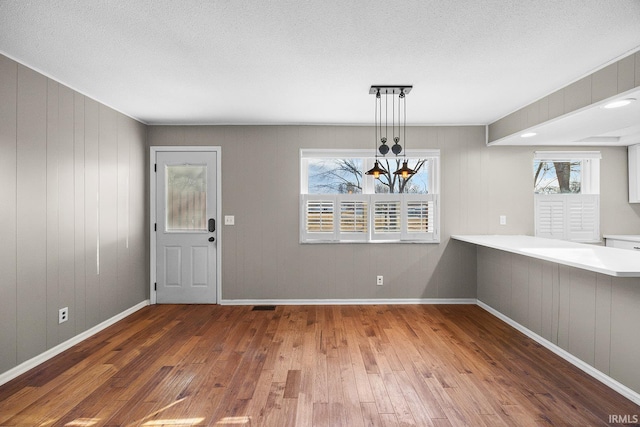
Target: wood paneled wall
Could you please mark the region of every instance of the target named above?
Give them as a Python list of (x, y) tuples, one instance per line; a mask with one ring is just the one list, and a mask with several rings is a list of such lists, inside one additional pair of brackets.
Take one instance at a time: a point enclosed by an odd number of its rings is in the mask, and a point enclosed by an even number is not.
[[(79, 334), (148, 298), (147, 185), (145, 166), (147, 159), (145, 126), (30, 69), (0, 55), (0, 253), (0, 374)], [(58, 309), (69, 307), (69, 321), (58, 325)]]
[[(0, 373), (148, 298), (147, 168), (148, 152), (144, 141), (148, 134), (149, 145), (213, 145), (222, 147), (223, 214), (236, 216), (236, 226), (222, 226), (222, 299), (365, 299), (474, 298), (476, 294), (476, 251), (448, 239), (451, 234), (533, 234), (533, 198), (531, 192), (532, 147), (485, 147), (485, 126), (408, 127), (409, 148), (441, 148), (442, 157), (442, 244), (339, 244), (299, 245), (299, 148), (372, 148), (372, 127), (321, 126), (145, 126), (0, 55), (0, 239)], [(611, 234), (640, 234), (640, 208), (627, 204), (625, 147), (603, 148), (601, 187), (602, 231)], [(57, 309), (68, 306), (71, 320), (58, 326)], [(375, 275), (385, 275), (384, 287), (375, 286)], [(498, 215), (507, 215), (507, 226), (499, 226)]]
[[(222, 264), (222, 299), (228, 300), (286, 299), (341, 300), (451, 298), (475, 298), (475, 252), (460, 245), (449, 245), (449, 235), (453, 232), (492, 231), (484, 213), (491, 208), (484, 191), (479, 192), (467, 185), (482, 174), (482, 159), (478, 150), (484, 148), (484, 128), (480, 126), (458, 127), (411, 127), (406, 130), (410, 148), (440, 148), (442, 163), (442, 244), (299, 244), (300, 148), (333, 148), (372, 149), (373, 128), (369, 127), (333, 126), (149, 126), (149, 142), (151, 146), (174, 145), (210, 145), (222, 147), (222, 215), (235, 215), (235, 226), (221, 226)], [(376, 286), (376, 275), (384, 275), (384, 286)]]
[(570, 353), (591, 366), (640, 394), (640, 335), (636, 332), (640, 321), (640, 279), (614, 277), (488, 248), (478, 247), (478, 299), (523, 326)]
[[(435, 244), (299, 244), (299, 149), (304, 148), (341, 148), (372, 149), (372, 127), (328, 126), (149, 126), (149, 145), (210, 145), (222, 147), (222, 215), (235, 215), (236, 226), (221, 226), (222, 248), (222, 299), (309, 299), (474, 298), (476, 294), (475, 251), (469, 251), (466, 246), (449, 240), (450, 234), (534, 234), (533, 216), (532, 167), (534, 147), (486, 147), (484, 126), (408, 127), (409, 148), (437, 148), (441, 150), (441, 189), (442, 243)], [(627, 202), (626, 147), (602, 147), (601, 176), (601, 231), (610, 234), (640, 234), (640, 207), (633, 207)], [(384, 275), (384, 287), (375, 286), (375, 275)], [(499, 225), (499, 215), (507, 215), (507, 226)]]

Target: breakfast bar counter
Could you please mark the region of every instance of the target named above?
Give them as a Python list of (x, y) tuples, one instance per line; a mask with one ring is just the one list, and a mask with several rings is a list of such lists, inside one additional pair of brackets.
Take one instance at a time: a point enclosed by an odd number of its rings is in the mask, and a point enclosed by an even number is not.
[(617, 277), (640, 277), (640, 253), (616, 248), (578, 243), (560, 240), (535, 237), (523, 235), (453, 235), (452, 238), (461, 241), (539, 259), (594, 272)]

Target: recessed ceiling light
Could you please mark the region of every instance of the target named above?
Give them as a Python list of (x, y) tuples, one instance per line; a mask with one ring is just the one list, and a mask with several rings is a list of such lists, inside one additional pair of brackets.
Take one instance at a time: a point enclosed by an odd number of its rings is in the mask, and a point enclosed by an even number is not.
[(636, 99), (632, 98), (629, 98), (625, 99), (613, 101), (604, 105), (603, 108), (608, 109), (612, 109), (622, 107), (628, 105), (636, 100)]
[(534, 132), (528, 132), (520, 135), (523, 138), (529, 138), (534, 136), (538, 134)]

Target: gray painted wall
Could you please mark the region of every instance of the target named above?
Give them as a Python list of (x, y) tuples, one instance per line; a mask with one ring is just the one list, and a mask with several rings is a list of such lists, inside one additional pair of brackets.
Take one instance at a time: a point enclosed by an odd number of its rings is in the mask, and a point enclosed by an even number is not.
[[(222, 226), (223, 299), (356, 299), (397, 298), (474, 298), (476, 294), (476, 251), (471, 247), (449, 239), (450, 234), (531, 234), (533, 230), (533, 199), (531, 192), (532, 147), (485, 147), (485, 127), (408, 127), (409, 148), (440, 148), (442, 152), (442, 244), (380, 244), (300, 245), (298, 233), (299, 191), (299, 148), (373, 148), (371, 127), (315, 126), (145, 126), (0, 55), (0, 201), (0, 333), (0, 373), (80, 333), (147, 298), (148, 274), (147, 138), (150, 145), (222, 145), (223, 214), (236, 215), (236, 226)], [(626, 147), (602, 148), (602, 233), (640, 235), (640, 207), (627, 204)], [(64, 306), (70, 307), (70, 320), (60, 326), (57, 322), (57, 309)], [(385, 286), (375, 286), (375, 275), (385, 275)], [(507, 215), (508, 225), (499, 226), (498, 215)], [(100, 274), (95, 270), (99, 242)]]
[[(222, 226), (222, 299), (364, 299), (387, 298), (475, 298), (475, 253), (468, 248), (449, 244), (449, 236), (453, 230), (472, 230), (482, 225), (473, 212), (474, 206), (486, 206), (480, 196), (467, 190), (461, 183), (471, 181), (470, 174), (482, 170), (470, 154), (483, 145), (484, 127), (412, 128), (407, 130), (410, 148), (441, 148), (443, 196), (442, 211), (451, 213), (442, 220), (442, 244), (299, 244), (299, 148), (372, 148), (373, 129), (366, 127), (312, 126), (202, 126), (189, 127), (150, 126), (149, 131), (149, 145), (214, 145), (222, 147), (222, 214), (235, 215), (235, 226)], [(384, 275), (385, 286), (380, 287), (375, 285), (375, 275)]]
[(528, 105), (496, 121), (488, 126), (488, 142), (490, 143), (523, 130), (570, 113), (597, 102), (640, 86), (640, 52), (636, 52), (599, 70)]
[[(135, 121), (5, 57), (0, 54), (0, 201), (0, 356), (0, 374), (79, 334), (148, 298), (147, 173), (146, 127)], [(69, 307), (69, 321), (58, 325), (58, 308)], [(96, 267), (98, 258), (100, 262), (99, 275)]]
[[(149, 145), (213, 145), (222, 147), (222, 215), (235, 215), (236, 226), (222, 226), (222, 299), (364, 299), (387, 298), (474, 298), (476, 294), (476, 259), (474, 250), (449, 239), (450, 234), (533, 234), (532, 162), (534, 147), (485, 147), (483, 126), (411, 127), (407, 129), (409, 148), (441, 148), (442, 244), (299, 244), (299, 148), (373, 148), (373, 130), (369, 127), (325, 126), (149, 126)], [(602, 148), (603, 157), (601, 165), (602, 217), (601, 229), (603, 233), (640, 234), (640, 207), (633, 207), (627, 201), (627, 185), (626, 147)], [(385, 284), (382, 288), (375, 285), (375, 275), (385, 275)], [(507, 226), (499, 226), (499, 215), (507, 215)]]
[(637, 330), (640, 319), (640, 278), (618, 278), (488, 248), (478, 247), (478, 299), (515, 321), (635, 391), (640, 393), (640, 340)]

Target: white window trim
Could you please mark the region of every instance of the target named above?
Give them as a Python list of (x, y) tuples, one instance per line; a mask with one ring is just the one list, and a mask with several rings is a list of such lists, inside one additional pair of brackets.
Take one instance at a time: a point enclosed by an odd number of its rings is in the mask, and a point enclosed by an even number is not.
[(534, 154), (534, 160), (549, 161), (569, 161), (582, 160), (582, 175), (581, 194), (600, 194), (600, 161), (594, 161), (602, 158), (600, 151), (536, 151)]
[(534, 160), (559, 161), (566, 161), (582, 159), (602, 159), (601, 151), (534, 151)]
[[(600, 207), (599, 203), (600, 183), (600, 161), (602, 157), (600, 151), (535, 151), (534, 156), (534, 161), (581, 161), (581, 194), (534, 194), (534, 227), (536, 236), (541, 237), (552, 238), (587, 243), (596, 243), (601, 241), (600, 234)], [(546, 208), (553, 209), (552, 205), (561, 210), (548, 217), (542, 218), (542, 211)], [(584, 204), (580, 212), (576, 212), (571, 206), (577, 202)], [(594, 224), (587, 229), (582, 228), (582, 223)], [(545, 221), (548, 225), (543, 225)]]
[[(406, 158), (430, 158), (430, 176), (428, 194), (389, 194), (382, 193), (374, 194), (375, 181), (373, 177), (364, 175), (362, 180), (363, 194), (308, 194), (308, 161), (312, 158), (363, 158), (363, 167), (365, 171), (373, 167), (375, 159), (371, 150), (327, 149), (300, 149), (300, 243), (440, 243), (440, 205), (439, 201), (440, 193), (440, 149), (407, 150)], [(374, 229), (374, 207), (375, 201), (396, 200), (400, 201), (401, 228), (399, 232), (387, 233), (376, 233)], [(306, 205), (309, 200), (333, 200), (333, 230), (329, 232), (310, 232), (306, 231), (307, 219)], [(368, 213), (367, 228), (366, 233), (346, 232), (341, 232), (341, 215), (340, 202), (345, 201), (357, 201), (366, 201)], [(409, 232), (407, 228), (408, 224), (407, 203), (416, 200), (432, 202), (432, 232)], [(387, 158), (396, 160), (396, 156)]]

